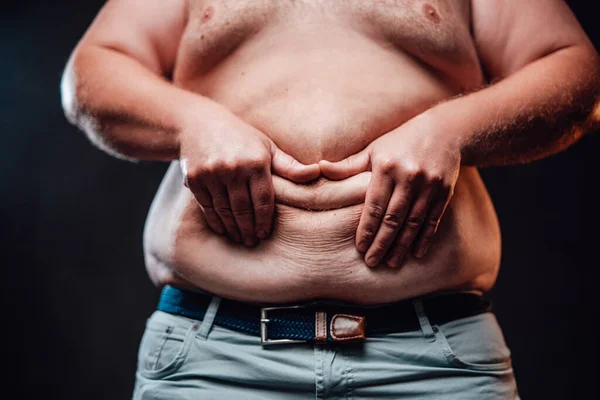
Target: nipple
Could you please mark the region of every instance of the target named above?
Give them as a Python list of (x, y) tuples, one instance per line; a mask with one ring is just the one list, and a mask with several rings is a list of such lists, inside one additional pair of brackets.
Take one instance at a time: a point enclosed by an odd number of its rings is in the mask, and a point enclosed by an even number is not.
[(427, 3), (425, 3), (422, 8), (423, 12), (428, 19), (434, 23), (437, 24), (441, 21), (441, 18), (438, 13), (435, 7)]
[(213, 15), (215, 10), (213, 6), (208, 6), (204, 12), (201, 18), (201, 21), (205, 23), (206, 22), (211, 19)]

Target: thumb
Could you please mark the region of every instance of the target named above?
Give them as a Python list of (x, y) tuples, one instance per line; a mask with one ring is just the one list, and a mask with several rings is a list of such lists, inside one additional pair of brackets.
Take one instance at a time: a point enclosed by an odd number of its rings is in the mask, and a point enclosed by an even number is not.
[(326, 177), (333, 180), (339, 180), (344, 179), (362, 172), (368, 171), (370, 167), (370, 153), (368, 148), (365, 149), (340, 161), (332, 162), (325, 160), (321, 160), (319, 164), (322, 174)]
[(308, 165), (300, 163), (300, 162), (280, 149), (272, 142), (272, 169), (275, 174), (293, 181), (301, 183), (312, 180), (320, 176), (320, 169), (318, 164), (316, 163)]

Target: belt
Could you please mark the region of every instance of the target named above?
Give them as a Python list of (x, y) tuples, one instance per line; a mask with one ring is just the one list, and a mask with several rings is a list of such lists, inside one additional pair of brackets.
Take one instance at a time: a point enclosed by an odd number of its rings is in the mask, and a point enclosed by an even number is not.
[[(369, 336), (380, 334), (412, 331), (420, 329), (420, 324), (413, 299), (378, 305), (334, 304), (318, 300), (292, 304), (284, 304), (275, 306), (244, 302), (222, 298), (213, 322), (219, 326), (246, 333), (259, 336), (263, 345), (286, 343), (325, 342), (350, 342), (363, 341)], [(452, 293), (437, 296), (420, 298), (423, 309), (431, 324), (436, 325), (490, 311), (491, 303), (477, 294), (469, 293)], [(163, 288), (157, 310), (198, 320), (202, 320), (213, 297), (211, 294), (200, 293), (167, 285)]]

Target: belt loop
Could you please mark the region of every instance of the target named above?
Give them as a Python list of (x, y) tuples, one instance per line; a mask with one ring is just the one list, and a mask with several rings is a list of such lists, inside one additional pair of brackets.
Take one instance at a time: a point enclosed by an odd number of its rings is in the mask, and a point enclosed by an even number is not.
[(425, 312), (423, 303), (422, 299), (414, 299), (413, 302), (414, 308), (420, 324), (421, 330), (425, 339), (429, 342), (434, 342), (436, 339), (435, 334), (432, 328), (430, 321)]
[(203, 318), (199, 331), (196, 335), (206, 341), (209, 332), (212, 326), (222, 298), (216, 295), (212, 297), (212, 298)]

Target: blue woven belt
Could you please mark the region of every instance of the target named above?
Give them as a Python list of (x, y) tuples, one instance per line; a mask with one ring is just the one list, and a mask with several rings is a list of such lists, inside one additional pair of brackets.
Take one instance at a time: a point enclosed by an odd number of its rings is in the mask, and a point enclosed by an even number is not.
[[(366, 317), (366, 336), (388, 333), (413, 331), (421, 328), (411, 299), (397, 302), (373, 306), (351, 305), (338, 305), (317, 301), (272, 305), (279, 306), (299, 305), (304, 307), (291, 309), (278, 309), (269, 311), (268, 335), (270, 339), (285, 339), (300, 340), (312, 342), (316, 341), (315, 332), (315, 312), (324, 310), (327, 314), (327, 325), (328, 327), (334, 314), (348, 314)], [(422, 299), (425, 312), (432, 324), (441, 324), (449, 321), (490, 311), (491, 303), (477, 294), (467, 293), (454, 293)], [(261, 332), (261, 308), (271, 306), (237, 301), (223, 298), (214, 319), (214, 324), (234, 330), (258, 336)], [(165, 286), (162, 291), (157, 310), (197, 320), (202, 320), (213, 296), (170, 286)], [(335, 342), (328, 331), (327, 342)]]

